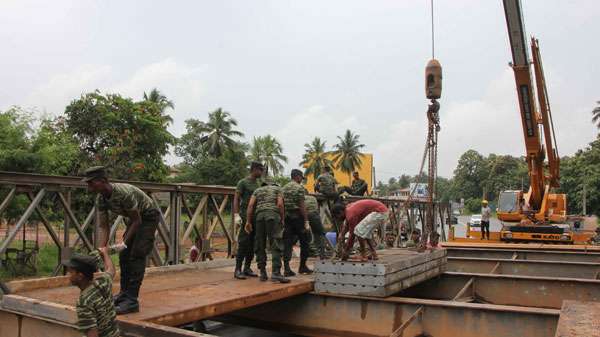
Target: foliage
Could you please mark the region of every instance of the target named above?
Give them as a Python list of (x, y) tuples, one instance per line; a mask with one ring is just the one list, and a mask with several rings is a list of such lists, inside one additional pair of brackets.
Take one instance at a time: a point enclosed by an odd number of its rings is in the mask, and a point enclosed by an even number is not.
[(265, 166), (265, 175), (279, 176), (283, 170), (283, 163), (287, 163), (287, 157), (283, 153), (283, 149), (281, 143), (274, 137), (270, 135), (254, 137), (250, 148), (249, 160), (256, 161), (263, 163)]
[(236, 119), (232, 118), (230, 113), (219, 108), (210, 113), (207, 123), (193, 119), (186, 121), (186, 128), (196, 144), (200, 145), (197, 150), (214, 157), (219, 157), (224, 154), (227, 150), (233, 147), (238, 143), (235, 139), (237, 137), (243, 137), (243, 133), (235, 129), (238, 124)]
[(333, 159), (338, 169), (345, 173), (349, 174), (361, 167), (362, 162), (361, 158), (362, 154), (360, 150), (366, 146), (359, 141), (360, 136), (347, 129), (343, 137), (338, 136), (339, 143), (335, 145), (334, 155)]
[(311, 142), (304, 145), (305, 149), (305, 153), (303, 155), (303, 159), (299, 165), (305, 167), (305, 175), (310, 175), (312, 174), (315, 179), (323, 172), (323, 168), (327, 166), (332, 166), (333, 162), (327, 158), (328, 153), (329, 152), (325, 151), (326, 146), (326, 142), (321, 140), (319, 137), (315, 137)]
[(592, 111), (592, 122), (596, 124), (599, 129), (600, 127), (600, 101), (595, 102), (599, 105), (595, 107)]
[(459, 158), (457, 166), (454, 172), (454, 185), (456, 194), (466, 199), (468, 198), (481, 197), (483, 194), (483, 188), (485, 179), (490, 175), (487, 172), (487, 164), (485, 158), (475, 150), (468, 150)]
[(117, 94), (109, 94), (103, 95), (98, 91), (82, 95), (79, 99), (73, 100), (65, 109), (65, 123), (67, 130), (73, 134), (90, 165), (103, 165), (109, 168), (113, 177), (121, 179), (159, 181), (163, 180), (167, 174), (167, 168), (162, 159), (168, 152), (168, 146), (174, 144), (175, 138), (166, 130), (172, 118), (165, 114), (163, 104), (147, 100), (136, 102), (129, 98), (125, 98)]
[[(236, 141), (230, 138), (222, 143), (224, 147), (219, 151), (224, 151), (218, 156), (210, 152), (210, 147), (207, 143), (207, 123), (194, 119), (190, 119), (186, 121), (186, 133), (181, 136), (178, 141), (175, 149), (175, 153), (184, 159), (184, 163), (177, 167), (182, 171), (174, 180), (177, 182), (193, 182), (198, 184), (223, 185), (234, 186), (242, 178), (248, 174), (248, 160), (245, 154), (248, 148), (247, 145)], [(215, 117), (216, 112), (209, 114), (209, 120)], [(228, 117), (228, 119), (235, 121), (233, 118)], [(228, 112), (226, 116), (230, 116)]]
[(272, 178), (274, 182), (278, 185), (282, 187), (288, 183), (291, 182), (291, 178), (288, 176), (279, 175)]
[(225, 152), (219, 157), (207, 156), (200, 160), (195, 161), (191, 163), (184, 163), (178, 167), (182, 172), (173, 180), (176, 182), (191, 182), (203, 185), (216, 185), (235, 186), (239, 180), (248, 175), (248, 162), (243, 149), (239, 147)]
[(470, 213), (480, 213), (482, 206), (481, 201), (483, 200), (480, 198), (470, 198), (465, 200), (465, 209)]
[(574, 155), (570, 157), (565, 157), (561, 159), (561, 170), (560, 191), (567, 194), (568, 212), (572, 214), (582, 212), (583, 198), (583, 188), (585, 184), (587, 192), (587, 214), (593, 214), (600, 215), (600, 138), (597, 138), (584, 149), (580, 150)]

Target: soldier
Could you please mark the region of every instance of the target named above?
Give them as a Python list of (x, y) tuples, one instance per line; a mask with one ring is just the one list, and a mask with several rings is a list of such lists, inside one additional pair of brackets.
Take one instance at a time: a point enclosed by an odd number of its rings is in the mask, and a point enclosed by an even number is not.
[[(259, 187), (259, 178), (262, 176), (264, 168), (262, 164), (258, 162), (252, 162), (250, 168), (250, 172), (249, 176), (240, 180), (237, 185), (233, 205), (233, 210), (235, 223), (243, 226), (246, 222), (247, 207), (250, 199), (255, 190)], [(237, 279), (246, 279), (246, 277), (257, 277), (258, 275), (251, 270), (251, 263), (254, 256), (253, 252), (255, 235), (254, 231), (247, 232), (241, 227), (238, 234), (238, 248), (236, 256), (236, 266), (234, 276)]]
[(345, 186), (340, 188), (339, 191), (340, 194), (345, 192), (351, 195), (356, 196), (364, 196), (368, 189), (368, 185), (365, 180), (359, 177), (359, 173), (357, 171), (353, 172), (353, 179), (352, 183), (350, 187)]
[(297, 169), (293, 169), (291, 173), (291, 181), (283, 187), (283, 194), (285, 210), (285, 221), (283, 237), (284, 239), (284, 277), (295, 276), (289, 265), (292, 255), (292, 248), (297, 236), (300, 241), (301, 251), (299, 273), (304, 274), (310, 274), (313, 272), (306, 266), (309, 250), (309, 237), (310, 225), (305, 207), (304, 196), (305, 194), (304, 189), (300, 184), (303, 180), (303, 172)]
[(325, 259), (325, 231), (320, 217), (319, 210), (318, 202), (316, 197), (309, 195), (307, 190), (305, 188), (305, 206), (313, 237), (314, 242), (319, 253), (319, 257), (321, 260)]
[(106, 247), (101, 247), (100, 251), (105, 268), (105, 272), (94, 279), (94, 273), (97, 269), (97, 259), (91, 256), (75, 254), (67, 261), (62, 263), (67, 269), (68, 276), (71, 284), (78, 287), (81, 291), (80, 296), (76, 304), (77, 322), (77, 329), (88, 337), (116, 337), (120, 336), (119, 330), (116, 321), (116, 315), (114, 305), (112, 299), (112, 283), (115, 273), (115, 269)]
[(332, 201), (334, 202), (338, 199), (339, 195), (336, 191), (336, 186), (337, 182), (333, 176), (331, 171), (331, 167), (327, 166), (323, 168), (324, 172), (318, 176), (315, 185), (315, 191), (316, 191), (322, 194), (326, 197), (328, 201)]
[[(271, 280), (275, 282), (285, 283), (289, 283), (290, 280), (281, 275), (281, 257), (283, 250), (283, 235), (284, 203), (281, 189), (270, 179), (268, 179), (262, 184), (263, 186), (255, 190), (249, 202), (246, 217), (245, 231), (250, 234), (254, 229), (255, 235), (255, 253), (261, 281), (266, 281), (268, 277), (266, 270), (266, 244), (268, 239), (272, 256), (272, 269)], [(255, 229), (251, 224), (255, 223)]]
[(99, 212), (99, 236), (98, 240), (101, 247), (106, 247), (108, 243), (110, 230), (108, 212), (120, 215), (128, 219), (119, 255), (120, 273), (120, 293), (114, 297), (117, 315), (139, 311), (139, 304), (138, 300), (139, 292), (144, 277), (147, 256), (151, 253), (154, 246), (154, 241), (159, 219), (159, 212), (152, 199), (136, 186), (124, 183), (110, 183), (104, 167), (98, 166), (87, 169), (83, 181), (87, 182), (89, 192), (100, 193)]

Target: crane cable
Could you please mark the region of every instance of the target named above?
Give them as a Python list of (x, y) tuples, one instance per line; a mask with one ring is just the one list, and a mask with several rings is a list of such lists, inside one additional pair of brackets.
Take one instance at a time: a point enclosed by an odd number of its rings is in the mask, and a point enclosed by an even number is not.
[(435, 40), (434, 21), (434, 0), (432, 0), (430, 1), (431, 13), (431, 43), (432, 55), (432, 59), (435, 59)]

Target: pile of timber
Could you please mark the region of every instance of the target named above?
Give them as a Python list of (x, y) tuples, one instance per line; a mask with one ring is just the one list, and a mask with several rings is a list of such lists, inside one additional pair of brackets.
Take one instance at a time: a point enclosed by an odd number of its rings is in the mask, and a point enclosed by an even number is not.
[(357, 261), (323, 260), (315, 262), (315, 281), (314, 288), (316, 293), (323, 293), (380, 297), (387, 297), (441, 274), (445, 271), (447, 260), (447, 254), (445, 249), (429, 250), (421, 253), (407, 249), (391, 249), (380, 252), (378, 261), (361, 262)]

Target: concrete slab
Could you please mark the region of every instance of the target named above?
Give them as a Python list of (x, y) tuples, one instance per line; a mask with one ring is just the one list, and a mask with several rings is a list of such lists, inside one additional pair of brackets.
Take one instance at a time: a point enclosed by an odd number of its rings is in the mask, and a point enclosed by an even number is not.
[(328, 260), (315, 262), (315, 292), (322, 293), (382, 297), (390, 296), (402, 290), (439, 275), (444, 272), (447, 259), (445, 250), (441, 249), (419, 253), (413, 250), (405, 249), (390, 249), (381, 252), (378, 261), (367, 262)]

